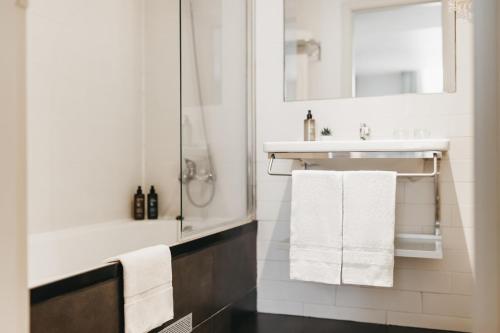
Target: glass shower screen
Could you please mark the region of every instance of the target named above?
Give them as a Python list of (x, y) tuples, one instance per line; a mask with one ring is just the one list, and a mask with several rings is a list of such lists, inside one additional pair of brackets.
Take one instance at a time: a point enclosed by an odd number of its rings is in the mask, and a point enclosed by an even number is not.
[(247, 66), (248, 52), (247, 39), (247, 0), (180, 0), (181, 42), (181, 117), (182, 147), (181, 151), (182, 215), (182, 237), (189, 236), (217, 228), (249, 218), (249, 174), (248, 145)]

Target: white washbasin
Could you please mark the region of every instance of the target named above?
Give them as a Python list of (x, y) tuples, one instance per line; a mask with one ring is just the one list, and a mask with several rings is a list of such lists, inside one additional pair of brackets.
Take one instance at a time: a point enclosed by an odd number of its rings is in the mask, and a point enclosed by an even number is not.
[(444, 152), (448, 150), (449, 146), (449, 139), (423, 139), (421, 140), (344, 140), (322, 141), (311, 141), (313, 142), (298, 141), (268, 142), (264, 143), (264, 152), (269, 153), (295, 153), (300, 152), (304, 153), (309, 152), (411, 152), (434, 151), (439, 151)]

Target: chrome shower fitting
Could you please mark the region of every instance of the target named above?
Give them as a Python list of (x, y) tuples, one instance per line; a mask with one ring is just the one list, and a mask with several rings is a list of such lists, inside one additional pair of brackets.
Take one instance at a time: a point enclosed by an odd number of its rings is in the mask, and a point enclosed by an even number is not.
[(204, 182), (209, 183), (215, 180), (214, 174), (212, 170), (201, 169), (201, 173), (198, 169), (196, 162), (185, 157), (185, 167), (183, 171), (181, 176), (181, 180), (183, 184), (187, 184), (193, 180), (201, 181)]
[[(215, 178), (215, 174), (211, 166), (211, 162), (208, 169), (202, 169), (199, 172), (196, 162), (192, 160), (185, 158), (185, 166), (179, 179), (184, 186), (185, 184), (186, 194), (188, 199), (192, 205), (198, 208), (203, 208), (209, 205), (212, 201), (215, 195), (216, 189)], [(208, 199), (203, 202), (198, 202), (192, 197), (191, 190), (191, 185), (193, 181), (197, 181), (209, 184), (210, 188), (210, 194)]]

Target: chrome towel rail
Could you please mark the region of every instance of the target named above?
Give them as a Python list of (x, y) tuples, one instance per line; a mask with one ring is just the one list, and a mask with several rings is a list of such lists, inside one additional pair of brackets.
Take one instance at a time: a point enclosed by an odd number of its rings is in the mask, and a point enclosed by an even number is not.
[(299, 153), (268, 153), (269, 160), (267, 172), (272, 176), (292, 176), (291, 172), (284, 173), (273, 171), (273, 164), (276, 159), (283, 159), (296, 160), (304, 162), (306, 160), (331, 159), (369, 159), (373, 158), (382, 159), (433, 159), (433, 171), (425, 173), (397, 173), (398, 177), (414, 178), (421, 177), (436, 177), (439, 173), (439, 161), (442, 157), (442, 153), (437, 151), (426, 151), (422, 152), (329, 152), (325, 153), (323, 152), (317, 153), (313, 152)]
[(431, 172), (413, 173), (397, 173), (397, 178), (415, 178), (434, 177), (434, 185), (435, 218), (433, 235), (422, 235), (418, 234), (400, 235), (397, 236), (399, 240), (417, 244), (417, 248), (424, 246), (427, 242), (434, 245), (433, 251), (409, 250), (403, 248), (395, 250), (399, 256), (420, 257), (438, 259), (442, 258), (442, 252), (440, 222), (440, 200), (439, 181), (440, 167), (439, 163), (442, 158), (442, 151), (416, 151), (412, 152), (404, 151), (380, 151), (358, 152), (342, 151), (338, 152), (268, 152), (269, 161), (267, 171), (270, 176), (291, 176), (293, 172), (277, 172), (273, 171), (273, 167), (275, 160), (279, 159), (296, 160), (304, 163), (306, 169), (308, 165), (308, 161), (327, 159), (421, 159), (433, 161), (433, 169)]

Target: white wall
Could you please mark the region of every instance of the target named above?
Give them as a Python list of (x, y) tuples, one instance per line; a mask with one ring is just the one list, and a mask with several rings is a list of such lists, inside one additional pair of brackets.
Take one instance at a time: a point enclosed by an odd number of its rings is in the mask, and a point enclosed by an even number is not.
[(141, 0), (82, 1), (31, 0), (27, 15), (28, 125), (29, 231), (34, 233), (131, 218), (131, 200), (137, 186), (142, 183), (142, 119), (143, 115), (142, 80), (143, 21)]
[(2, 52), (0, 58), (0, 151), (3, 157), (0, 166), (0, 181), (2, 185), (2, 190), (0, 194), (0, 208), (2, 215), (0, 222), (0, 265), (1, 269), (0, 280), (0, 320), (3, 331), (20, 333), (28, 332), (28, 303), (26, 249), (26, 236), (25, 145), (25, 105), (24, 68), (25, 14), (23, 10), (15, 6), (14, 1), (0, 1), (0, 40)]
[(498, 332), (498, 316), (499, 306), (497, 297), (498, 293), (498, 231), (498, 216), (497, 212), (498, 198), (497, 180), (498, 162), (497, 142), (498, 138), (497, 107), (497, 84), (496, 23), (496, 11), (497, 1), (485, 0), (474, 2), (475, 54), (475, 120), (476, 142), (475, 166), (476, 184), (475, 192), (476, 210), (475, 217), (476, 225), (475, 232), (476, 248), (475, 273), (474, 332), (481, 333)]
[[(312, 109), (319, 127), (330, 126), (336, 138), (357, 138), (360, 122), (367, 122), (372, 129), (374, 138), (391, 138), (395, 129), (427, 128), (433, 137), (450, 137), (451, 149), (443, 161), (441, 182), (444, 259), (439, 261), (397, 258), (395, 273), (395, 287), (391, 289), (363, 288), (352, 286), (337, 287), (318, 284), (290, 281), (288, 277), (288, 252), (290, 197), (290, 178), (269, 177), (265, 172), (267, 164), (265, 153), (258, 154), (257, 204), (259, 225), (258, 242), (258, 311), (401, 325), (465, 331), (471, 331), (474, 243), (474, 159), (473, 83), (473, 26), (465, 20), (458, 21), (457, 51), (458, 61), (457, 94), (414, 95), (288, 103), (283, 103), (283, 44), (283, 6), (281, 0), (257, 0), (256, 28), (257, 54), (257, 150), (261, 152), (263, 141), (302, 140), (303, 121), (307, 109)], [(398, 185), (398, 231), (432, 232), (432, 184), (425, 182), (405, 182)]]
[(145, 55), (144, 86), (145, 102), (145, 126), (144, 130), (145, 140), (144, 146), (145, 152), (145, 173), (147, 189), (154, 184), (159, 196), (159, 216), (163, 218), (174, 218), (180, 214), (180, 184), (178, 180), (180, 169), (180, 74), (179, 65), (180, 61), (179, 28), (179, 1), (173, 0), (145, 0), (144, 4), (145, 8), (145, 29), (144, 33), (145, 41), (144, 47)]
[[(496, 219), (497, 231), (496, 245), (498, 249), (498, 245), (500, 238), (500, 229), (498, 226), (498, 222), (500, 215), (500, 198), (498, 195), (500, 192), (500, 69), (498, 60), (498, 56), (500, 53), (500, 21), (497, 19), (500, 18), (500, 7), (497, 3), (496, 19), (494, 20), (496, 23), (496, 42), (497, 50), (496, 48), (497, 81), (497, 86), (496, 84), (497, 92), (497, 102), (496, 106), (497, 112), (497, 170), (496, 174), (497, 176), (497, 207), (498, 207)], [(496, 318), (500, 318), (500, 256), (497, 254), (497, 285), (497, 301)], [(500, 320), (497, 319), (497, 332), (500, 332)]]
[[(162, 1), (150, 0), (75, 1), (33, 0), (28, 12), (28, 84), (29, 180), (29, 229), (31, 234), (131, 218), (131, 199), (138, 185), (144, 185), (147, 192), (153, 184), (159, 193), (160, 218), (172, 218), (180, 214), (180, 153), (179, 2), (175, 0)], [(195, 140), (202, 146), (210, 145), (217, 178), (215, 199), (207, 208), (197, 209), (184, 199), (185, 215), (206, 218), (238, 219), (246, 216), (246, 29), (246, 1), (221, 0), (210, 4), (204, 1), (194, 1), (202, 90), (207, 128), (207, 139), (199, 137), (202, 130), (196, 80), (193, 71), (193, 56), (188, 7), (188, 1), (184, 2), (183, 52), (185, 64), (183, 113), (191, 117)], [(188, 158), (191, 146), (183, 151)]]

